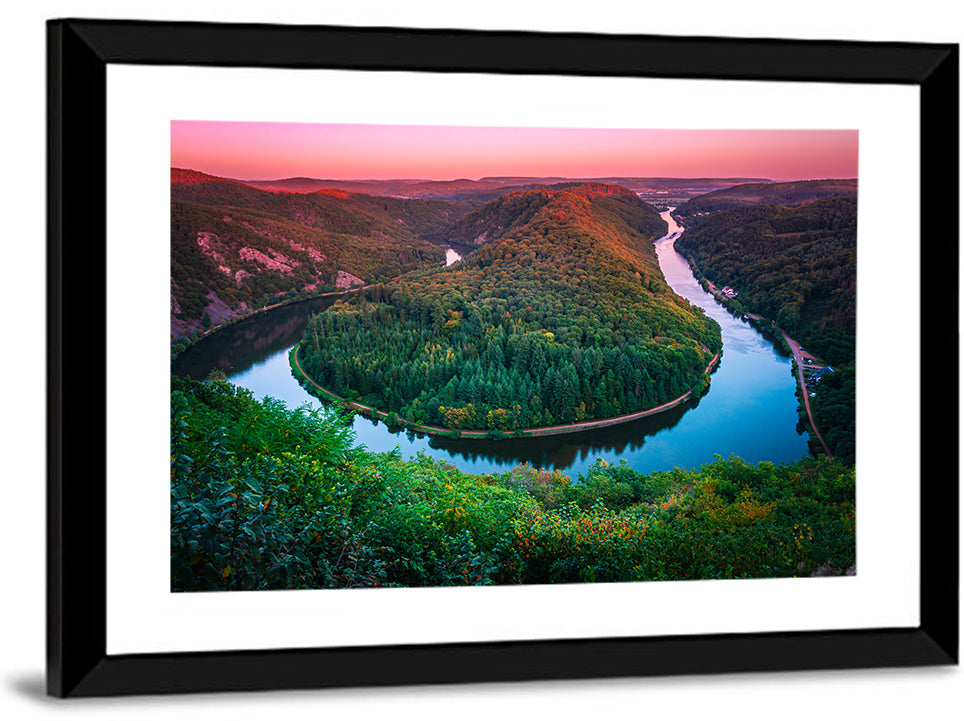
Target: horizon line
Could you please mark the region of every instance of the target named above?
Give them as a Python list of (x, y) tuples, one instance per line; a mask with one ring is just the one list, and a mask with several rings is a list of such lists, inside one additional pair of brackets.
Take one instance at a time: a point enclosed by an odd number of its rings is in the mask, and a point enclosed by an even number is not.
[(767, 183), (803, 182), (825, 180), (860, 180), (855, 176), (794, 177), (786, 179), (777, 179), (754, 176), (743, 176), (685, 175), (679, 176), (657, 175), (626, 175), (622, 174), (583, 176), (539, 175), (487, 175), (474, 178), (463, 176), (440, 179), (436, 178), (408, 177), (401, 176), (376, 178), (370, 177), (361, 178), (343, 177), (317, 177), (300, 175), (270, 178), (239, 178), (216, 174), (202, 170), (171, 165), (170, 169), (195, 172), (217, 178), (243, 183), (266, 183), (299, 180), (367, 183), (390, 182), (424, 183), (478, 182), (509, 180), (554, 180), (596, 182), (615, 179), (650, 180), (671, 180), (675, 181), (688, 180), (723, 180), (727, 181), (738, 180)]

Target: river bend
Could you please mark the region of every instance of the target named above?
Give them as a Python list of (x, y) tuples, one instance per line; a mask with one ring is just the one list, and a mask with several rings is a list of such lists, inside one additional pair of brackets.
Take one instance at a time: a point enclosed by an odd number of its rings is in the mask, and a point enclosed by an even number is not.
[[(749, 324), (731, 314), (697, 283), (685, 259), (673, 247), (682, 230), (671, 217), (671, 209), (661, 214), (670, 227), (666, 235), (654, 243), (661, 268), (671, 288), (721, 325), (724, 352), (708, 392), (701, 400), (689, 402), (667, 412), (625, 424), (568, 435), (523, 439), (488, 440), (444, 439), (397, 429), (356, 415), (354, 422), (357, 441), (372, 451), (389, 451), (398, 446), (406, 459), (420, 452), (451, 463), (468, 472), (499, 472), (521, 462), (562, 470), (573, 476), (589, 467), (599, 456), (612, 463), (624, 460), (638, 471), (649, 472), (677, 467), (695, 468), (720, 456), (735, 455), (750, 463), (767, 460), (777, 463), (793, 461), (807, 454), (806, 436), (797, 433), (795, 385), (790, 358)], [(334, 303), (334, 298), (321, 298), (285, 306), (240, 322), (207, 337), (177, 357), (173, 369), (177, 375), (204, 378), (213, 368), (221, 369), (232, 383), (250, 389), (256, 397), (273, 396), (293, 408), (305, 403), (318, 407), (320, 401), (304, 391), (290, 373), (287, 352), (299, 341), (309, 317)], [(458, 254), (447, 248), (446, 264), (458, 261)]]

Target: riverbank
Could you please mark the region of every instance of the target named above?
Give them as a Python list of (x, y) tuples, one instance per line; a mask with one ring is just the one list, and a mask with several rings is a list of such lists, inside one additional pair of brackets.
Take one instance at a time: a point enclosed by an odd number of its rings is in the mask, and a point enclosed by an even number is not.
[(301, 297), (290, 298), (256, 309), (243, 311), (232, 315), (222, 322), (210, 326), (202, 332), (178, 337), (171, 345), (171, 361), (175, 360), (183, 352), (211, 335), (241, 322), (279, 308), (328, 297), (344, 295), (371, 287), (366, 285), (339, 291), (332, 291)]
[[(289, 360), (292, 370), (302, 385), (324, 400), (337, 403), (372, 420), (379, 420), (392, 425), (399, 425), (413, 431), (453, 439), (488, 439), (540, 437), (568, 434), (620, 425), (659, 414), (681, 405), (692, 398), (692, 390), (671, 401), (653, 408), (624, 415), (590, 421), (552, 426), (509, 430), (505, 431), (497, 429), (487, 430), (478, 429), (462, 430), (431, 426), (409, 422), (393, 413), (386, 412), (354, 402), (333, 393), (315, 382), (301, 367), (298, 357), (299, 342), (289, 352)], [(716, 367), (720, 358), (720, 352), (714, 355), (703, 374), (705, 379)]]
[[(768, 319), (756, 314), (732, 308), (729, 302), (734, 296), (728, 295), (716, 288), (716, 286), (700, 273), (692, 258), (687, 258), (694, 275), (705, 289), (727, 310), (751, 321), (760, 332), (783, 340), (786, 349), (792, 357), (798, 386), (798, 393), (813, 436), (820, 444), (828, 458), (833, 458), (833, 454), (820, 433), (814, 420), (809, 400), (810, 391), (804, 375), (805, 355), (812, 363), (816, 361), (820, 362), (819, 358), (803, 351), (799, 342), (793, 339), (773, 321), (766, 323)], [(817, 368), (823, 367), (818, 364), (810, 367)]]

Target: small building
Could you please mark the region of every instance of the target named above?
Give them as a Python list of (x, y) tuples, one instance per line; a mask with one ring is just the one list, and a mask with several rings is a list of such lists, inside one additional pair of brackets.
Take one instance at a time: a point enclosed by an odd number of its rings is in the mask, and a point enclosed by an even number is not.
[(834, 373), (834, 368), (828, 365), (821, 368), (815, 369), (813, 375), (813, 380), (818, 381), (825, 375), (829, 373)]

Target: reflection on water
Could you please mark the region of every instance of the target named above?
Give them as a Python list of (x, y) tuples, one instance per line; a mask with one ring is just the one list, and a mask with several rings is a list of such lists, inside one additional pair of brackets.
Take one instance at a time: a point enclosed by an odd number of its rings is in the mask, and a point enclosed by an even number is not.
[[(182, 353), (172, 364), (172, 371), (180, 377), (205, 378), (212, 369), (222, 370), (229, 377), (236, 376), (255, 365), (266, 361), (280, 352), (286, 357), (285, 351), (295, 345), (301, 338), (308, 320), (313, 315), (331, 306), (338, 298), (327, 297), (300, 302), (285, 306), (254, 316), (214, 333)], [(285, 359), (285, 373), (288, 366)]]
[[(398, 447), (405, 459), (420, 453), (451, 462), (467, 472), (495, 472), (508, 469), (520, 462), (563, 470), (574, 476), (588, 468), (600, 456), (612, 463), (622, 459), (637, 470), (648, 472), (676, 467), (695, 468), (717, 456), (735, 455), (751, 463), (767, 460), (778, 463), (796, 460), (807, 453), (806, 438), (797, 433), (795, 382), (788, 357), (755, 329), (723, 308), (695, 280), (685, 260), (673, 248), (674, 236), (657, 241), (656, 248), (662, 270), (674, 291), (699, 307), (722, 326), (724, 352), (708, 392), (702, 399), (632, 423), (574, 434), (537, 438), (493, 440), (455, 440), (426, 436), (356, 416), (353, 424), (358, 442), (373, 452), (391, 451)], [(289, 371), (287, 352), (300, 338), (309, 317), (335, 302), (329, 297), (290, 305), (252, 318), (213, 334), (182, 354), (172, 370), (179, 375), (204, 378), (212, 368), (221, 368), (233, 383), (250, 389), (257, 397), (274, 396), (292, 408), (307, 403), (316, 408), (321, 403), (299, 386)], [(669, 236), (679, 230), (667, 211), (663, 215), (670, 225)]]
[(499, 441), (476, 439), (455, 441), (443, 438), (433, 438), (429, 445), (452, 455), (461, 455), (474, 465), (509, 468), (521, 462), (537, 467), (551, 467), (562, 469), (590, 465), (598, 457), (614, 459), (642, 451), (648, 436), (674, 428), (689, 408), (695, 408), (699, 401), (694, 401), (654, 417), (645, 418), (623, 425), (553, 437), (507, 439)]

